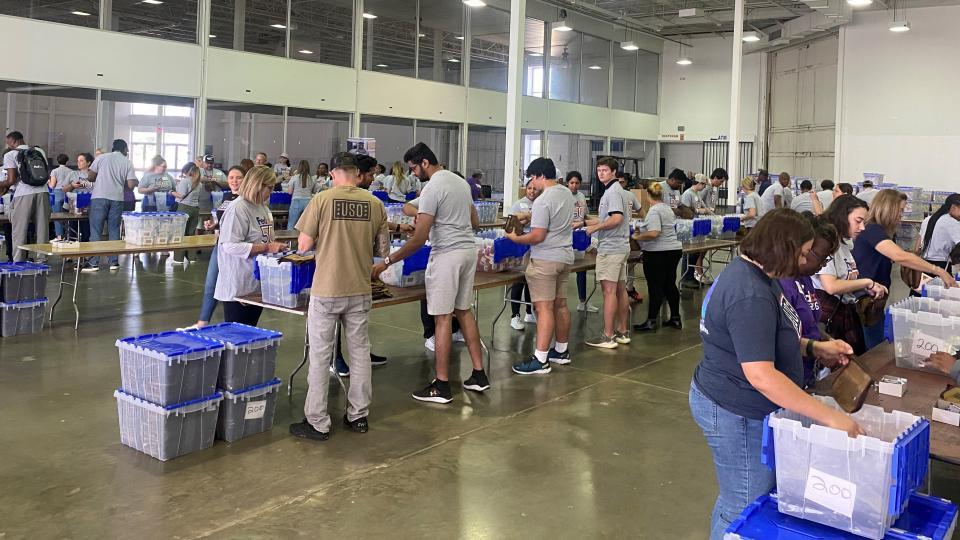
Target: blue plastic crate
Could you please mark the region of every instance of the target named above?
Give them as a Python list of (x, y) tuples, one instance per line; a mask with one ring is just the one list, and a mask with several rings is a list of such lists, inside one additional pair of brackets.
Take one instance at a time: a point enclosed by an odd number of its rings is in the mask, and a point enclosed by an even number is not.
[[(779, 512), (776, 493), (762, 496), (747, 507), (725, 532), (725, 540), (849, 540), (863, 538), (851, 533), (788, 515)], [(887, 540), (950, 540), (956, 523), (957, 506), (943, 499), (920, 494), (916, 494), (911, 497), (906, 511), (882, 539)]]
[(91, 205), (92, 193), (78, 193), (76, 199), (75, 207), (79, 209), (87, 208)]
[(410, 191), (412, 192), (407, 193), (405, 199), (407, 201), (411, 201), (417, 198), (418, 194), (414, 191)]
[(573, 241), (572, 246), (575, 251), (585, 251), (590, 247), (591, 241), (590, 237), (585, 230), (580, 229), (573, 231)]
[(126, 393), (161, 406), (184, 402), (213, 394), (216, 386), (224, 344), (192, 333), (170, 331), (156, 334), (149, 334), (120, 339), (115, 343), (119, 350), (121, 369), (121, 389)]
[(739, 216), (724, 216), (723, 221), (722, 232), (738, 232), (741, 226), (741, 220)]
[(385, 203), (390, 202), (387, 191), (380, 190), (376, 190), (371, 192), (374, 196), (380, 200)]
[(431, 246), (424, 246), (415, 253), (403, 260), (402, 276), (406, 276), (419, 271), (425, 271), (430, 256), (431, 250)]
[(511, 258), (522, 258), (529, 250), (529, 246), (518, 244), (505, 237), (494, 239), (494, 263), (499, 265), (504, 259)]
[(292, 200), (292, 196), (290, 193), (280, 192), (272, 192), (270, 195), (269, 205), (274, 206), (281, 206), (285, 205), (289, 206)]

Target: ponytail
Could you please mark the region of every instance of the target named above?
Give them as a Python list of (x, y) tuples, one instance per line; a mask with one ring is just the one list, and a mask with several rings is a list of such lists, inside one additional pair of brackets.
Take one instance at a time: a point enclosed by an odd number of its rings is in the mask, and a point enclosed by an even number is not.
[(935, 226), (941, 217), (949, 213), (950, 208), (953, 206), (960, 206), (960, 194), (955, 193), (948, 196), (946, 200), (936, 212), (930, 216), (921, 246), (921, 255), (927, 251), (932, 238)]

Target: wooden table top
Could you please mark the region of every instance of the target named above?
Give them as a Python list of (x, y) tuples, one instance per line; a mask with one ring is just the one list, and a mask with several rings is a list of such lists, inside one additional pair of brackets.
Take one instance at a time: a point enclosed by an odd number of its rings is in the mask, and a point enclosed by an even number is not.
[[(75, 214), (67, 212), (57, 212), (55, 213), (51, 213), (50, 218), (50, 222), (79, 221), (83, 220), (84, 221), (89, 219), (88, 214)], [(0, 223), (8, 223), (10, 222), (8, 214), (0, 215)]]
[[(189, 236), (184, 237), (182, 242), (174, 244), (156, 245), (141, 245), (127, 244), (124, 240), (114, 241), (81, 242), (77, 248), (62, 248), (49, 243), (41, 244), (27, 244), (20, 247), (24, 250), (48, 256), (59, 256), (66, 259), (88, 257), (152, 253), (181, 250), (201, 250), (212, 249), (216, 243), (217, 236), (212, 234)], [(275, 238), (279, 241), (287, 241), (296, 240), (298, 235), (297, 231), (280, 230), (275, 232)]]
[[(891, 375), (908, 379), (907, 390), (902, 398), (880, 394), (875, 387), (869, 390), (865, 403), (882, 407), (887, 411), (898, 410), (930, 419), (932, 408), (940, 395), (951, 381), (948, 376), (897, 367), (895, 364), (893, 343), (885, 342), (866, 353), (858, 359), (866, 371), (877, 381), (884, 375)], [(960, 428), (931, 420), (931, 431), (930, 452), (932, 456), (942, 460), (960, 464)]]

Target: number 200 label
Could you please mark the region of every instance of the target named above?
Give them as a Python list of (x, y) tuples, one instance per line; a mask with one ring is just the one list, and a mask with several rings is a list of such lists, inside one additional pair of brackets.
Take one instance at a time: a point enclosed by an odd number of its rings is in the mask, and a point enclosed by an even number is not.
[(852, 517), (853, 509), (856, 501), (857, 485), (841, 478), (825, 473), (814, 468), (810, 468), (804, 494), (804, 498), (823, 506), (837, 513), (847, 517)]
[(252, 401), (247, 403), (244, 418), (245, 420), (260, 419), (264, 417), (266, 406), (266, 400), (261, 400), (259, 401)]

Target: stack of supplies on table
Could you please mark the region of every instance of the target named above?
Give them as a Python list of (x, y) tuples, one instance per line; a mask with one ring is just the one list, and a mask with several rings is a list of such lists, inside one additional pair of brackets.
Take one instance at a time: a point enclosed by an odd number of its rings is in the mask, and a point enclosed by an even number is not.
[(121, 443), (161, 460), (167, 460), (212, 446), (215, 435), (223, 440), (232, 441), (271, 429), (276, 398), (281, 381), (274, 377), (277, 349), (282, 333), (234, 323), (224, 323), (187, 332), (173, 331), (125, 338), (117, 341), (121, 366), (121, 387), (114, 392), (118, 407)]
[(19, 263), (0, 263), (0, 328), (0, 336), (7, 337), (28, 334), (37, 334), (42, 330), (47, 299), (45, 295), (47, 279), (50, 269), (48, 265), (25, 262)]

